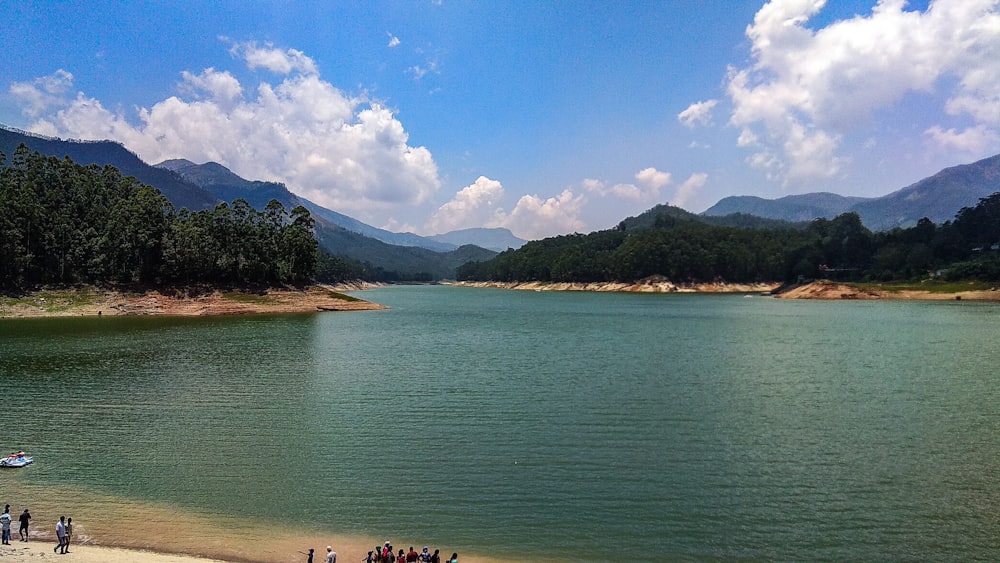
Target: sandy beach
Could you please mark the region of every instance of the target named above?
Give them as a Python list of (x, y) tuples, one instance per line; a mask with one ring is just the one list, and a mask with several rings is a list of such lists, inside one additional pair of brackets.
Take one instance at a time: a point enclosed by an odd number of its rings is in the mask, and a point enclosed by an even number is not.
[[(314, 562), (321, 563), (325, 560), (327, 541), (332, 542), (338, 561), (361, 561), (377, 541), (338, 537), (320, 541), (316, 538), (293, 535), (287, 537), (241, 538), (192, 540), (178, 537), (174, 539), (157, 537), (157, 547), (118, 547), (101, 545), (91, 538), (71, 545), (68, 554), (59, 554), (52, 551), (56, 545), (55, 534), (32, 532), (30, 542), (17, 541), (17, 531), (13, 531), (11, 545), (0, 545), (0, 562), (17, 563), (71, 561), (78, 563), (284, 563), (305, 562), (308, 547), (315, 549)], [(462, 555), (462, 561), (472, 563), (491, 563), (490, 559), (472, 555)], [(201, 555), (186, 553), (191, 551), (213, 554)]]
[[(332, 508), (329, 519), (317, 523), (315, 528), (290, 527), (266, 514), (235, 516), (201, 512), (178, 506), (135, 499), (127, 499), (71, 485), (29, 484), (15, 475), (0, 482), (0, 505), (9, 503), (13, 517), (11, 546), (0, 545), (0, 562), (73, 561), (88, 563), (195, 563), (216, 562), (239, 563), (305, 563), (308, 548), (315, 548), (314, 563), (322, 563), (328, 544), (336, 551), (340, 562), (359, 562), (368, 552), (388, 539), (398, 549), (407, 549), (413, 544), (418, 552), (426, 544), (421, 539), (378, 533), (348, 534), (335, 531), (337, 510)], [(56, 543), (55, 524), (61, 514), (74, 518), (73, 541), (68, 555), (53, 554)], [(489, 556), (444, 545), (430, 545), (430, 550), (460, 551), (462, 563), (491, 563)], [(23, 508), (29, 508), (32, 515), (29, 543), (19, 542), (17, 517)]]
[(146, 551), (111, 548), (88, 545), (72, 546), (69, 552), (64, 555), (53, 553), (53, 544), (47, 542), (35, 541), (24, 543), (14, 539), (11, 546), (0, 546), (0, 561), (14, 563), (26, 563), (44, 561), (72, 561), (78, 563), (221, 563), (222, 560), (197, 558), (189, 556), (162, 554)]

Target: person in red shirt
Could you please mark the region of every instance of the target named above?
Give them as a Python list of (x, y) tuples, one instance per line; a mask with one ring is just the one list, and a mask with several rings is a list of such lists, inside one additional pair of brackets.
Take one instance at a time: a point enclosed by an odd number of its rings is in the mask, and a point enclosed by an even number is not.
[(406, 555), (405, 559), (406, 563), (415, 563), (418, 561), (419, 555), (415, 550), (413, 546), (410, 546), (409, 552)]

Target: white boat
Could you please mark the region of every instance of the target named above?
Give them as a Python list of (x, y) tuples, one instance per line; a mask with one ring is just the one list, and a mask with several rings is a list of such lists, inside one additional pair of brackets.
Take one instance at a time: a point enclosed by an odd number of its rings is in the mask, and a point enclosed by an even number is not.
[(19, 468), (32, 464), (34, 458), (22, 456), (12, 457), (8, 457), (0, 459), (0, 468)]

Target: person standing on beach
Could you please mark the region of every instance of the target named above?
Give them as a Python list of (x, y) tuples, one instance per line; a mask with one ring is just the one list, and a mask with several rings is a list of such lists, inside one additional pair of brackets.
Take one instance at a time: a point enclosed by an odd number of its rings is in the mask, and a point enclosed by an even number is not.
[(71, 517), (67, 519), (65, 527), (66, 536), (65, 537), (66, 540), (65, 545), (65, 549), (64, 553), (69, 553), (69, 549), (71, 541), (72, 535), (72, 527), (73, 529), (72, 521)]
[(333, 550), (332, 546), (327, 546), (327, 554), (325, 563), (336, 563), (337, 554)]
[(12, 518), (9, 512), (9, 504), (5, 506), (2, 514), (0, 514), (0, 529), (2, 529), (2, 545), (10, 545), (11, 527)]
[(19, 529), (20, 541), (27, 542), (28, 540), (28, 535), (29, 523), (31, 516), (28, 509), (26, 508), (19, 518), (19, 522), (20, 524)]
[(60, 520), (56, 525), (56, 532), (58, 543), (56, 547), (54, 547), (53, 551), (63, 554), (65, 553), (66, 543), (65, 516), (60, 516)]

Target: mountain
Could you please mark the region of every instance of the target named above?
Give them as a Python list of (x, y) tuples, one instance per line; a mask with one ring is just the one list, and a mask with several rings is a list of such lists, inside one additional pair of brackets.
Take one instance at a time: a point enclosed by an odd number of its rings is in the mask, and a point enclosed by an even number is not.
[[(147, 164), (119, 143), (108, 141), (70, 141), (30, 134), (0, 125), (0, 149), (10, 160), (20, 143), (44, 155), (71, 158), (74, 162), (84, 165), (114, 166), (124, 174), (160, 190), (177, 209), (184, 208), (194, 211), (213, 208), (221, 202), (243, 198), (255, 208), (262, 210), (271, 199), (277, 199), (288, 211), (300, 204), (310, 210), (316, 220), (316, 236), (322, 248), (332, 254), (350, 257), (396, 274), (396, 279), (438, 279), (454, 277), (455, 268), (468, 260), (483, 261), (497, 253), (483, 248), (461, 246), (425, 239), (409, 233), (398, 236), (398, 240), (409, 241), (413, 246), (399, 246), (375, 239), (350, 229), (360, 225), (362, 230), (381, 231), (387, 237), (397, 234), (367, 226), (349, 217), (321, 207), (291, 193), (281, 183), (245, 180), (221, 165), (214, 163), (199, 165), (181, 159), (167, 161), (156, 167)], [(418, 247), (417, 242), (438, 250)]]
[(704, 216), (717, 216), (741, 213), (789, 221), (809, 221), (820, 217), (829, 219), (846, 212), (857, 212), (865, 226), (874, 231), (889, 230), (896, 227), (911, 227), (924, 216), (939, 224), (952, 219), (961, 208), (975, 206), (980, 200), (1000, 190), (1000, 154), (973, 163), (947, 168), (914, 184), (878, 198), (847, 197), (828, 193), (818, 193), (789, 196), (771, 200), (750, 196), (726, 197), (704, 212)]
[(528, 242), (517, 237), (509, 230), (505, 228), (468, 228), (432, 236), (426, 238), (441, 242), (460, 246), (469, 244), (496, 251), (502, 252), (510, 248), (516, 249)]
[(919, 219), (926, 217), (939, 224), (954, 219), (958, 211), (964, 207), (974, 207), (981, 199), (1000, 191), (1000, 154), (973, 163), (946, 168), (934, 175), (888, 195), (853, 205), (851, 210), (857, 212), (866, 226), (873, 230), (888, 230), (894, 227), (907, 227), (915, 225)]
[(322, 248), (328, 252), (366, 262), (390, 272), (394, 272), (402, 279), (440, 279), (454, 277), (454, 269), (468, 260), (487, 260), (497, 253), (482, 248), (468, 247), (426, 239), (410, 233), (399, 234), (372, 227), (345, 215), (333, 211), (291, 193), (282, 183), (246, 180), (218, 163), (195, 164), (182, 158), (161, 162), (155, 166), (173, 171), (184, 179), (200, 186), (227, 202), (241, 197), (257, 209), (263, 209), (273, 198), (289, 210), (299, 205), (308, 209), (316, 221), (316, 237)]
[(697, 222), (713, 225), (749, 229), (801, 229), (807, 226), (808, 222), (799, 222), (795, 223), (777, 219), (771, 219), (745, 213), (737, 212), (721, 216), (712, 216), (695, 214), (678, 207), (665, 204), (659, 204), (637, 216), (625, 218), (616, 226), (617, 230), (626, 232), (659, 227), (667, 227), (687, 223)]
[(447, 252), (437, 252), (422, 247), (392, 245), (340, 227), (322, 227), (317, 224), (316, 237), (321, 247), (332, 253), (362, 261), (396, 274), (395, 278), (403, 280), (423, 280), (454, 279), (456, 268), (470, 261), (482, 262), (490, 259), (498, 254), (494, 251), (470, 245), (463, 246)]
[(214, 162), (196, 164), (184, 159), (175, 159), (162, 162), (155, 166), (174, 171), (186, 180), (204, 188), (224, 201), (231, 201), (237, 198), (245, 198), (254, 208), (261, 209), (272, 199), (276, 199), (289, 209), (301, 204), (315, 217), (348, 230), (394, 245), (403, 246), (416, 246), (444, 253), (456, 249), (459, 245), (439, 242), (410, 233), (395, 233), (368, 225), (351, 217), (336, 212), (291, 193), (282, 183), (247, 180), (237, 175), (222, 165)]
[(213, 208), (221, 201), (216, 196), (192, 183), (184, 181), (181, 177), (169, 170), (150, 166), (120, 144), (112, 141), (70, 141), (40, 136), (7, 128), (0, 124), (0, 151), (7, 155), (9, 161), (17, 147), (22, 143), (33, 151), (60, 158), (69, 157), (75, 162), (82, 165), (111, 165), (118, 169), (126, 176), (132, 176), (143, 183), (157, 188), (167, 197), (176, 208), (187, 208), (194, 211)]
[(850, 210), (853, 205), (863, 202), (868, 198), (848, 197), (826, 192), (798, 195), (792, 195), (770, 200), (754, 196), (732, 196), (724, 198), (702, 214), (708, 216), (723, 216), (739, 213), (793, 222), (810, 221), (818, 217), (833, 217)]

